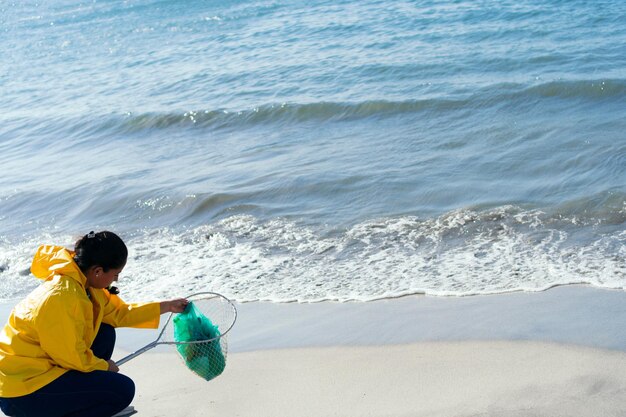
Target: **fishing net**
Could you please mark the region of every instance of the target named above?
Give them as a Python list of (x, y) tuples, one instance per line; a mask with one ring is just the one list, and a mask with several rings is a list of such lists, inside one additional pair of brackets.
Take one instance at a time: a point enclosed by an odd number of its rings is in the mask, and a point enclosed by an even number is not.
[(119, 366), (147, 351), (159, 345), (174, 345), (182, 360), (189, 369), (207, 381), (219, 376), (225, 369), (228, 346), (227, 341), (227, 335), (234, 325), (237, 317), (237, 312), (233, 303), (225, 297), (216, 293), (207, 292), (195, 294), (185, 297), (190, 302), (184, 312), (175, 315), (170, 314), (156, 340), (116, 362)]
[(165, 339), (172, 339), (178, 353), (187, 367), (197, 375), (208, 381), (220, 375), (225, 370), (228, 346), (227, 341), (227, 333), (233, 325), (236, 318), (236, 310), (229, 300), (217, 294), (207, 293), (187, 297), (190, 302), (184, 312), (173, 316), (172, 323), (168, 323), (168, 328), (172, 329)]

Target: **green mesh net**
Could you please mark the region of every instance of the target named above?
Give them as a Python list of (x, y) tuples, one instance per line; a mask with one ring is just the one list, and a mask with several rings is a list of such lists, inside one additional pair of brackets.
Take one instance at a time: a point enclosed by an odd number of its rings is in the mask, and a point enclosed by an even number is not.
[(188, 368), (201, 377), (208, 381), (220, 375), (224, 370), (226, 363), (225, 355), (222, 350), (221, 342), (222, 338), (217, 325), (214, 325), (209, 318), (203, 315), (193, 302), (190, 302), (184, 312), (177, 315), (173, 318), (174, 332), (174, 341), (183, 343), (177, 343), (176, 348)]

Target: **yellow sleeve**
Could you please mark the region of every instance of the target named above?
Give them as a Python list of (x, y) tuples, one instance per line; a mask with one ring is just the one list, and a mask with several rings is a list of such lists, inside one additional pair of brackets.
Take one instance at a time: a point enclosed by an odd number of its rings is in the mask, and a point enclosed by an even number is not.
[(90, 348), (86, 344), (84, 339), (85, 319), (78, 303), (59, 295), (52, 295), (42, 304), (35, 321), (40, 340), (40, 346), (53, 361), (62, 368), (84, 372), (88, 372), (96, 370), (107, 370), (109, 365), (106, 361), (95, 356)]
[(142, 303), (135, 303), (127, 304), (120, 298), (117, 295), (111, 294), (106, 290), (102, 290), (105, 296), (105, 301), (103, 317), (103, 322), (111, 325), (114, 327), (158, 328), (160, 318), (160, 302)]

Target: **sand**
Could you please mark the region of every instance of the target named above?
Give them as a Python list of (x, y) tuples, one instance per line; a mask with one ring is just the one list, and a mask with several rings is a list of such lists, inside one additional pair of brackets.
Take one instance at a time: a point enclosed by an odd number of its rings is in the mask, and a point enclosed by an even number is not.
[(157, 354), (147, 355), (125, 365), (124, 371), (137, 381), (138, 391), (134, 404), (140, 416), (316, 416), (553, 416), (623, 416), (626, 412), (626, 353), (533, 342), (482, 342), (430, 342), (402, 345), (359, 347), (306, 348), (238, 353), (230, 355), (227, 370), (217, 379), (206, 382), (193, 375), (171, 354)]
[[(186, 369), (171, 348), (158, 348), (123, 365), (122, 371), (136, 380), (137, 390), (134, 404), (139, 416), (317, 416), (547, 416), (626, 416), (626, 292), (570, 286), (535, 294), (521, 293), (494, 296), (455, 298), (412, 297), (368, 303), (337, 303), (291, 304), (251, 303), (239, 305), (239, 320), (229, 340), (228, 364), (224, 374), (210, 382), (203, 381)], [(153, 335), (134, 330), (124, 330), (119, 333), (118, 357), (149, 340)]]

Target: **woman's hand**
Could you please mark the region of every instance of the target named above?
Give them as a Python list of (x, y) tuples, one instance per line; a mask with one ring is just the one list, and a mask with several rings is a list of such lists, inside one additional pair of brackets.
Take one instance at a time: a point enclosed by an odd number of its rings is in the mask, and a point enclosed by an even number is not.
[(179, 298), (181, 299), (177, 299), (166, 301), (160, 302), (160, 313), (163, 314), (169, 312), (175, 313), (179, 313), (183, 312), (188, 305), (189, 301), (183, 298)]
[(119, 372), (119, 368), (114, 361), (109, 359), (107, 362), (108, 362), (108, 371), (115, 372)]

